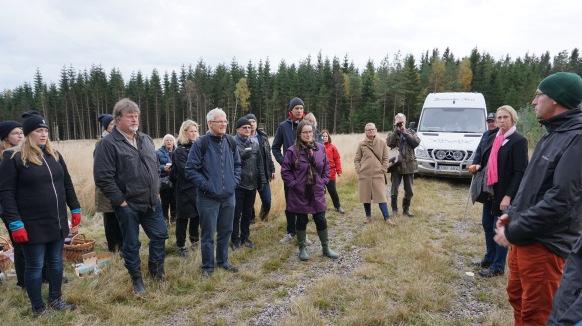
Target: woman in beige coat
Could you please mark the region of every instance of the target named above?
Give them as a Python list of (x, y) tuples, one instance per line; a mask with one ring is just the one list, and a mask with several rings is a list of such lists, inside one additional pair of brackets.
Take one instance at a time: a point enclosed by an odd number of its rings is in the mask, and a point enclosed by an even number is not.
[(364, 205), (366, 219), (365, 223), (371, 222), (371, 203), (378, 203), (383, 216), (386, 223), (393, 224), (389, 217), (386, 194), (386, 173), (389, 163), (389, 150), (384, 140), (376, 137), (377, 133), (376, 126), (372, 122), (365, 125), (365, 134), (366, 138), (360, 142), (354, 159), (355, 167), (358, 177), (358, 188), (360, 200)]

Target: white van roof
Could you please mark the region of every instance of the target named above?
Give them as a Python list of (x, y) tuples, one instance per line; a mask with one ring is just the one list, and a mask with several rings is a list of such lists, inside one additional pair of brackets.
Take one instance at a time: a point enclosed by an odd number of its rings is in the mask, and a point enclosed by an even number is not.
[(450, 93), (432, 93), (428, 94), (426, 98), (424, 103), (423, 108), (437, 108), (441, 107), (452, 108), (456, 107), (469, 108), (486, 108), (485, 100), (481, 93), (457, 92), (452, 92)]

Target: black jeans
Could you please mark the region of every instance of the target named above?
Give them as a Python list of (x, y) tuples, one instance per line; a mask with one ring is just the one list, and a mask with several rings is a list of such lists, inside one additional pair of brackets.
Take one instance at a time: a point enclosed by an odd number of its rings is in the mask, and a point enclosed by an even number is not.
[[(327, 229), (327, 222), (325, 216), (325, 212), (319, 212), (315, 214), (313, 214), (313, 219), (316, 225), (317, 232), (318, 231), (322, 231), (326, 229)], [(306, 214), (296, 214), (297, 218), (296, 228), (300, 231), (305, 231), (308, 223), (308, 215)]]
[(236, 200), (234, 215), (233, 228), (231, 239), (232, 242), (243, 242), (249, 239), (250, 232), (249, 230), (251, 218), (257, 191), (255, 189), (251, 190), (236, 188), (235, 192)]
[(334, 180), (329, 180), (327, 184), (326, 185), (328, 192), (332, 200), (335, 209), (336, 208), (337, 209), (341, 207), (339, 196), (337, 192), (336, 185), (336, 181)]
[(164, 219), (168, 222), (174, 223), (176, 219), (176, 203), (174, 187), (173, 188), (160, 191), (160, 195)]
[(122, 249), (122, 235), (120, 227), (118, 218), (114, 212), (107, 212), (103, 213), (105, 234), (109, 252), (115, 252)]
[(189, 232), (189, 237), (191, 244), (195, 244), (200, 240), (199, 229), (200, 223), (200, 219), (197, 211), (195, 211), (192, 217), (188, 218), (176, 218), (176, 231), (175, 229), (176, 236), (176, 243), (177, 247), (181, 248), (185, 247), (187, 229)]
[[(287, 223), (287, 233), (293, 235), (293, 237), (296, 233), (296, 230), (297, 214), (289, 211), (285, 210), (286, 219)], [(287, 197), (287, 191), (288, 191), (286, 186), (284, 186), (284, 193), (286, 199)]]

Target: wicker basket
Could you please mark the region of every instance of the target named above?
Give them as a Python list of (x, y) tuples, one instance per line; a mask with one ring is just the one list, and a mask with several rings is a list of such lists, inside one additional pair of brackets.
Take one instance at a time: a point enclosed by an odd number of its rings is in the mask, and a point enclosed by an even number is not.
[(93, 251), (95, 243), (95, 240), (87, 240), (84, 234), (77, 234), (71, 238), (71, 242), (64, 245), (64, 256), (65, 260), (75, 262), (83, 262), (82, 256), (87, 253)]
[(12, 264), (12, 260), (8, 257), (7, 253), (8, 253), (13, 250), (13, 248), (9, 240), (6, 239), (0, 236), (0, 245), (1, 243), (3, 248), (0, 252), (0, 272), (5, 272), (9, 270), (11, 268)]

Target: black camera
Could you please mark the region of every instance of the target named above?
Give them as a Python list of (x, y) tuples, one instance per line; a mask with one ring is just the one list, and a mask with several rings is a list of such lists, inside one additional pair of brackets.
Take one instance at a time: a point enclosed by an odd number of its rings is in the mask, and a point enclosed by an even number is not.
[(396, 123), (396, 126), (399, 128), (403, 126), (403, 122), (400, 122)]

